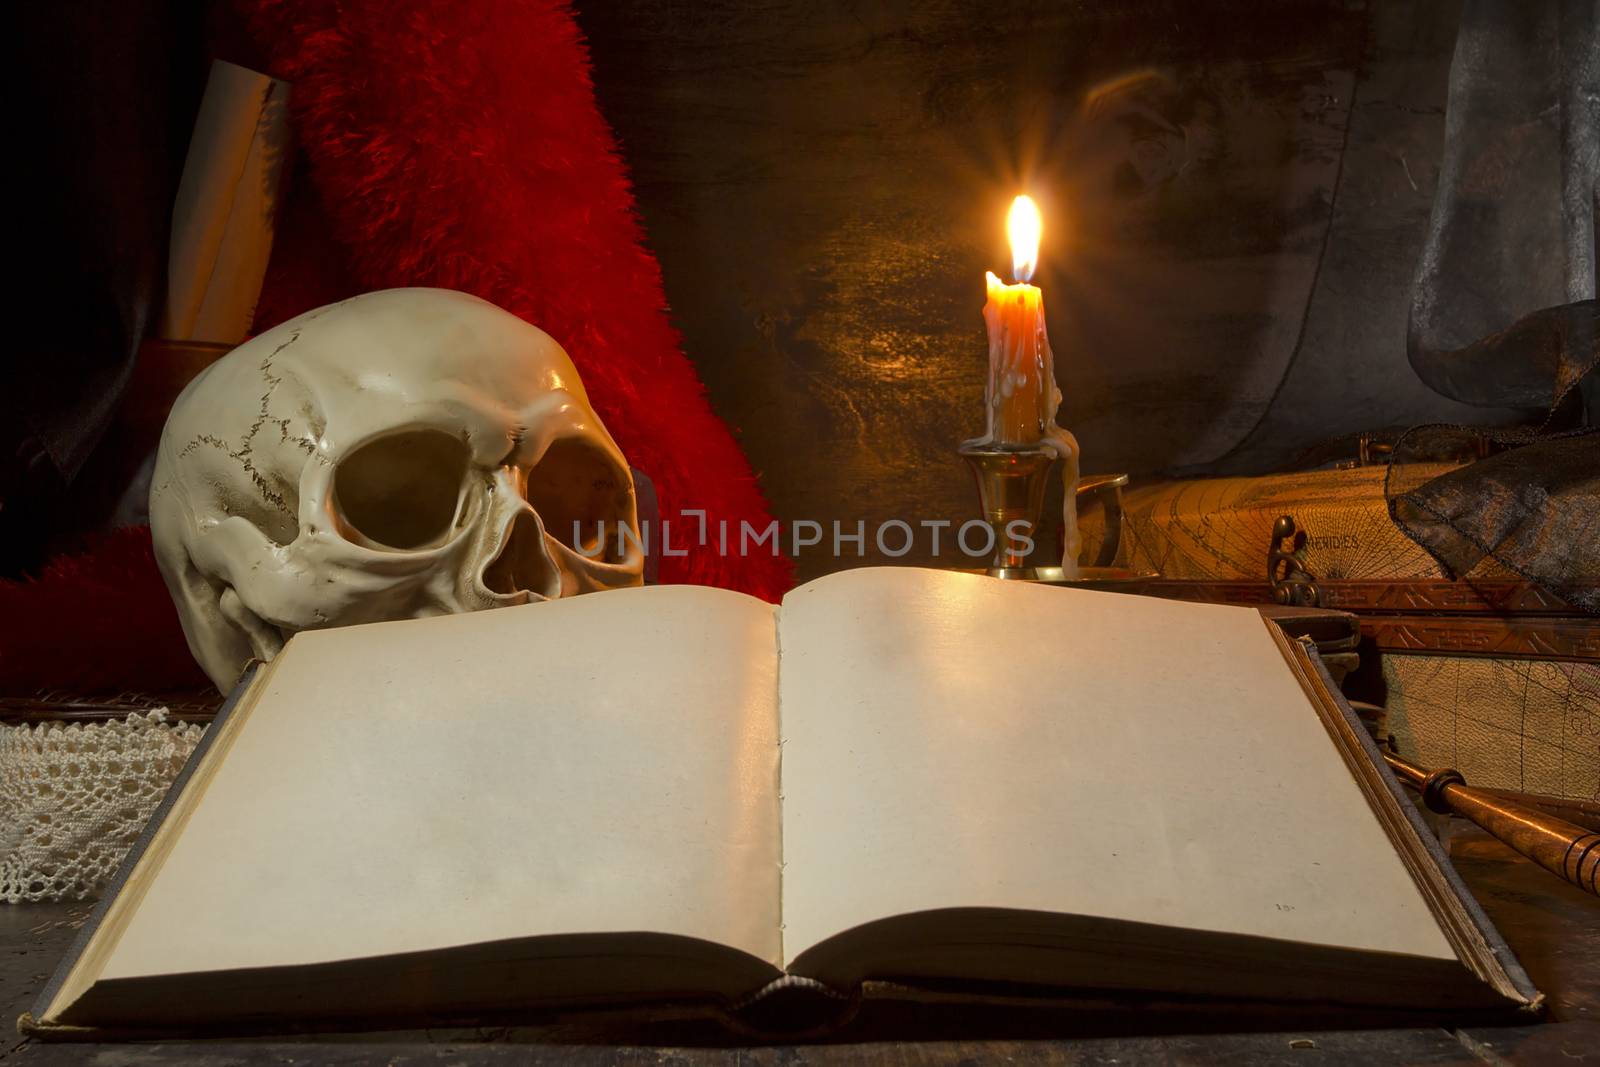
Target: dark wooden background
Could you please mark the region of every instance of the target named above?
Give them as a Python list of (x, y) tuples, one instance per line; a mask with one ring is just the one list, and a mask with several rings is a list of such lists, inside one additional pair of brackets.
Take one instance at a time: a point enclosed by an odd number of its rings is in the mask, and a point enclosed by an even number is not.
[[(845, 523), (973, 517), (976, 500), (954, 445), (982, 430), (984, 270), (1009, 273), (1003, 212), (1017, 190), (1032, 192), (1047, 217), (1041, 274), (1068, 426), (1081, 439), (1087, 471), (1244, 472), (1281, 469), (1312, 444), (1372, 427), (1501, 417), (1440, 400), (1415, 379), (1403, 354), (1410, 281), (1431, 203), (1443, 133), (1443, 103), (1459, 5), (1441, 0), (1149, 0), (1049, 3), (996, 0), (613, 0), (578, 5), (594, 58), (597, 93), (631, 167), (648, 236), (661, 261), (674, 318), (720, 412), (740, 436), (780, 517)], [(858, 562), (814, 550), (799, 559), (802, 578)], [(929, 561), (926, 538), (906, 561)]]

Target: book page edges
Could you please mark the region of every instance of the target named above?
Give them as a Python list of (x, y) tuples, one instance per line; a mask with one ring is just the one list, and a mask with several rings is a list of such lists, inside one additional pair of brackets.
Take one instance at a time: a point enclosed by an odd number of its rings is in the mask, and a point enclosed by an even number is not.
[(1349, 770), (1460, 961), (1477, 978), (1525, 1012), (1540, 1012), (1544, 1000), (1450, 863), (1441, 846), (1390, 771), (1370, 734), (1342, 696), (1321, 662), (1314, 645), (1307, 639), (1291, 640), (1280, 627), (1264, 617), (1262, 621), (1297, 678)]
[(118, 869), (89, 918), (38, 999), (33, 1011), (18, 1018), (18, 1029), (29, 1026), (32, 1032), (59, 1031), (81, 1032), (86, 1029), (59, 1022), (61, 1014), (93, 984), (90, 971), (97, 973), (115, 946), (118, 936), (194, 807), (271, 674), (272, 665), (254, 661), (246, 669)]
[(778, 919), (778, 967), (786, 972), (790, 964), (786, 939), (784, 918), (786, 861), (784, 849), (784, 795), (783, 758), (785, 741), (782, 702), (782, 676), (783, 666), (782, 627), (783, 615), (781, 602), (772, 606), (772, 611), (775, 657), (774, 682), (774, 711), (776, 719), (774, 729), (778, 748), (774, 771), (777, 814), (776, 826), (778, 869), (778, 899), (776, 912)]

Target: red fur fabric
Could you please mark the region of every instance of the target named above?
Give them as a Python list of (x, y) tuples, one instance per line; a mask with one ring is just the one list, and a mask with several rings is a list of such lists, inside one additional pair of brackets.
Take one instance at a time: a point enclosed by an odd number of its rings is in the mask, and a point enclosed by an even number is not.
[[(666, 519), (697, 509), (736, 532), (742, 520), (762, 530), (771, 519), (747, 462), (726, 426), (715, 416), (667, 318), (659, 265), (645, 248), (624, 166), (594, 97), (587, 52), (568, 6), (549, 0), (238, 0), (271, 72), (292, 82), (291, 115), (317, 201), (308, 204), (304, 188), (277, 246), (257, 322), (258, 329), (355, 291), (421, 284), (463, 290), (488, 299), (548, 331), (572, 354), (596, 408), (632, 464), (651, 475)], [(739, 559), (690, 543), (688, 555), (661, 560), (661, 581), (719, 585), (776, 600), (790, 585), (790, 562), (770, 555)], [(673, 521), (675, 545), (699, 520)]]
[[(306, 181), (289, 190), (256, 329), (359, 291), (399, 286), (436, 286), (471, 291), (549, 331), (570, 353), (601, 416), (631, 462), (653, 478), (665, 519), (701, 508), (712, 530), (724, 519), (735, 536), (743, 520), (762, 530), (771, 520), (747, 462), (726, 426), (714, 414), (668, 320), (658, 264), (645, 249), (625, 171), (592, 92), (588, 55), (567, 5), (548, 0), (237, 0), (271, 73), (292, 80), (291, 111)], [(40, 687), (160, 689), (204, 683), (191, 661), (151, 556), (147, 529), (120, 531), (80, 556), (59, 560), (35, 583), (0, 583), (0, 692)], [(739, 559), (682, 541), (701, 527), (692, 517), (674, 523), (674, 545), (691, 551), (661, 560), (661, 580), (725, 586), (775, 600), (791, 585), (790, 561), (765, 555)]]

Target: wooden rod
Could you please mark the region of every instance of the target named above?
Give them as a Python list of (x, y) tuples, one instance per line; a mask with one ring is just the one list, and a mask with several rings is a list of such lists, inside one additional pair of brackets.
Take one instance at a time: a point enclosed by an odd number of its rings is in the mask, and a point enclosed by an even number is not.
[(1568, 797), (1562, 797), (1485, 787), (1476, 787), (1489, 795), (1523, 805), (1566, 820), (1587, 830), (1600, 832), (1600, 802)]
[(1401, 780), (1421, 792), (1424, 803), (1436, 813), (1457, 815), (1468, 819), (1522, 855), (1588, 893), (1600, 896), (1600, 834), (1565, 820), (1467, 785), (1463, 776), (1452, 768), (1429, 770), (1385, 750), (1383, 757)]

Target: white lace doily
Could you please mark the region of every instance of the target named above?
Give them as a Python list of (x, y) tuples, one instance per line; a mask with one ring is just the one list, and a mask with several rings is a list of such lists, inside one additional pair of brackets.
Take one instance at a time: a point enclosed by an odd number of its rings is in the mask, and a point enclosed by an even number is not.
[(165, 708), (102, 723), (0, 727), (0, 900), (7, 903), (88, 899), (100, 894), (204, 733), (204, 725), (166, 722)]

